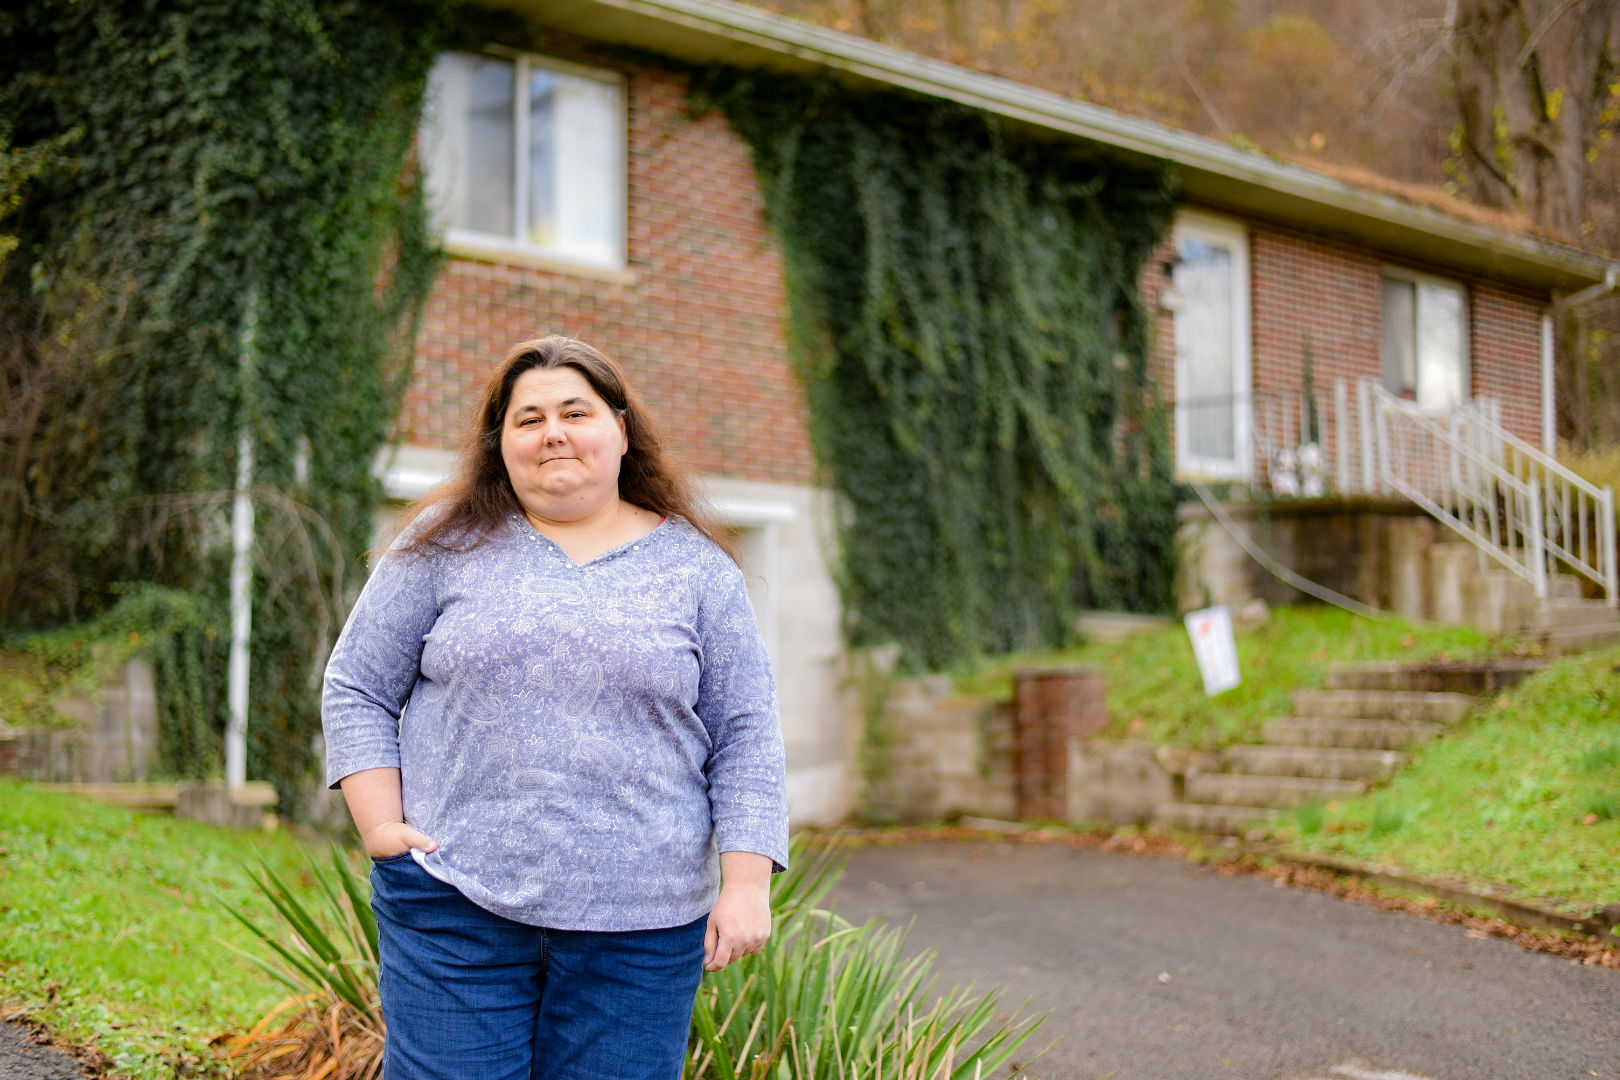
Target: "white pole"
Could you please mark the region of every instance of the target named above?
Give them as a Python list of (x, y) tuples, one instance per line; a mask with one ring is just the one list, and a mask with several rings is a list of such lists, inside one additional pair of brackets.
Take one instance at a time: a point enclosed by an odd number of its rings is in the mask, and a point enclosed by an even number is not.
[(252, 564), (255, 526), (254, 507), (249, 494), (254, 478), (254, 445), (247, 407), (257, 326), (258, 294), (256, 288), (248, 297), (240, 352), (241, 384), (244, 406), (239, 430), (235, 492), (232, 511), (231, 618), (232, 626), (228, 673), (228, 699), (229, 715), (225, 741), (225, 768), (227, 788), (234, 791), (246, 784), (246, 736), (249, 702), (252, 613)]
[(252, 436), (245, 424), (239, 436), (236, 487), (232, 516), (233, 556), (231, 570), (231, 602), (232, 624), (228, 682), (229, 721), (226, 740), (226, 779), (231, 790), (240, 789), (246, 781), (246, 758), (245, 743), (249, 698), (252, 603), (252, 554), (255, 524), (253, 503), (248, 493), (253, 481), (254, 466)]

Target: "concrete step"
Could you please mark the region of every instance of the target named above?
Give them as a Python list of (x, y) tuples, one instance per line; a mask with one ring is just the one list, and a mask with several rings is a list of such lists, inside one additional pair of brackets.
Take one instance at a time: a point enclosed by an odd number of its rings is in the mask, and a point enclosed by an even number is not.
[(1450, 692), (1376, 690), (1298, 690), (1293, 695), (1295, 715), (1305, 717), (1344, 719), (1391, 719), (1451, 723), (1459, 719), (1475, 706), (1477, 700), (1469, 694)]
[[(1504, 587), (1505, 595), (1533, 598), (1533, 587), (1526, 578), (1487, 558), (1485, 562), (1485, 569), (1477, 574), (1477, 578), (1499, 583)], [(1549, 595), (1554, 598), (1579, 599), (1582, 595), (1584, 587), (1580, 578), (1573, 574), (1561, 573), (1551, 573), (1548, 578)]]
[(1445, 725), (1431, 722), (1415, 721), (1286, 717), (1267, 721), (1262, 732), (1267, 742), (1278, 746), (1359, 748), (1373, 750), (1401, 750), (1428, 741), (1445, 730)]
[(1162, 827), (1180, 828), (1204, 833), (1226, 835), (1240, 835), (1254, 828), (1263, 826), (1277, 813), (1273, 809), (1262, 807), (1182, 803), (1163, 803), (1154, 810), (1151, 819), (1153, 824)]
[(1261, 745), (1230, 746), (1223, 755), (1228, 767), (1237, 773), (1258, 776), (1311, 778), (1316, 779), (1381, 781), (1387, 779), (1405, 763), (1406, 755), (1395, 750)]
[(1620, 621), (1620, 611), (1599, 600), (1559, 600), (1542, 603), (1534, 602), (1512, 606), (1504, 614), (1504, 623), (1513, 631), (1536, 629), (1615, 624)]
[(1554, 652), (1565, 653), (1600, 647), (1620, 641), (1620, 623), (1589, 626), (1557, 627), (1544, 630), (1527, 632), (1523, 636), (1528, 640), (1541, 643)]
[(1317, 779), (1285, 776), (1260, 776), (1231, 773), (1196, 774), (1187, 778), (1185, 794), (1189, 802), (1256, 807), (1292, 808), (1314, 803), (1356, 797), (1364, 793), (1369, 786), (1366, 781), (1358, 780)]
[(1416, 662), (1390, 661), (1335, 663), (1329, 666), (1326, 679), (1328, 689), (1343, 690), (1393, 690), (1474, 694), (1493, 694), (1522, 680), (1545, 666), (1545, 661), (1510, 658), (1487, 658), (1481, 660)]

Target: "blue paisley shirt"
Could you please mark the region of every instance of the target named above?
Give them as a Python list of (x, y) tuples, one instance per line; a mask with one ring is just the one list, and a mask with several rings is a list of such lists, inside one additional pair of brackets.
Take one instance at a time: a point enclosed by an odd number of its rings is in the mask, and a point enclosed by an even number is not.
[(379, 560), (338, 640), (327, 668), (322, 707), (329, 785), (365, 768), (399, 767), (406, 821), (436, 839), (439, 849), (418, 861), (485, 909), (520, 922), (560, 929), (610, 931), (680, 926), (710, 911), (718, 891), (718, 851), (743, 850), (788, 862), (784, 755), (770, 667), (740, 570), (716, 545), (682, 518), (672, 516), (644, 537), (579, 565), (520, 517), (473, 551), (417, 555), (392, 549)]

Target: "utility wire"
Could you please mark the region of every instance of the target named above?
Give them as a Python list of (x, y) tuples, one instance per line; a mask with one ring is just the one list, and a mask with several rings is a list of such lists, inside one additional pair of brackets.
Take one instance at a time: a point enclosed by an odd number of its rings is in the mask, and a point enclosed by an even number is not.
[(1309, 580), (1283, 565), (1263, 549), (1244, 531), (1240, 529), (1203, 483), (1194, 480), (1189, 483), (1211, 514), (1233, 540), (1252, 558), (1275, 577), (1287, 584), (1318, 599), (1356, 614), (1379, 620), (1389, 620), (1394, 617), (1391, 613), (1375, 608), (1318, 583)]

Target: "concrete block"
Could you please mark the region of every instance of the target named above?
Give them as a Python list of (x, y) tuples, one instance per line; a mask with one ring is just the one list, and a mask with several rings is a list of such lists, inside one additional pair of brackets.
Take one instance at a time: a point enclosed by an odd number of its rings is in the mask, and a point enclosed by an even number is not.
[(979, 774), (979, 740), (976, 731), (970, 729), (941, 732), (934, 745), (934, 763), (941, 777), (965, 777), (976, 778)]
[(1105, 740), (1073, 739), (1069, 746), (1069, 772), (1067, 782), (1067, 819), (1077, 822), (1106, 822), (1118, 824), (1139, 824), (1149, 821), (1156, 807), (1176, 798), (1176, 779), (1159, 761), (1151, 744)]
[(1425, 554), (1427, 562), (1427, 593), (1425, 607), (1430, 620), (1450, 624), (1464, 624), (1467, 620), (1467, 607), (1464, 594), (1465, 584), (1472, 577), (1477, 575), (1479, 554), (1470, 544), (1447, 544), (1432, 545)]
[(1421, 620), (1427, 617), (1427, 591), (1425, 585), (1425, 553), (1432, 542), (1433, 528), (1428, 518), (1390, 519), (1386, 525), (1384, 546), (1385, 580), (1387, 584), (1389, 610), (1404, 617)]
[[(221, 782), (198, 782), (178, 785), (174, 812), (177, 817), (229, 828), (250, 829), (260, 827), (268, 806), (274, 805), (274, 794), (267, 784), (250, 784), (234, 793)], [(268, 790), (268, 805), (265, 797)]]

